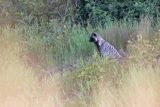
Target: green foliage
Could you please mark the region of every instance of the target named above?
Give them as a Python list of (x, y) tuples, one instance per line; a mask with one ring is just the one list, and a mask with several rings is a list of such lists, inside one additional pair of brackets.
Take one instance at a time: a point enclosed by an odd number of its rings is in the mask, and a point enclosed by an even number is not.
[[(121, 86), (125, 85), (124, 81), (128, 83), (132, 78), (135, 82), (135, 80), (139, 82), (138, 78), (144, 77), (147, 72), (148, 76), (154, 75), (156, 73), (157, 76), (159, 76), (159, 64), (157, 63), (156, 56), (158, 51), (156, 50), (160, 48), (160, 47), (156, 45), (151, 43), (152, 42), (159, 44), (159, 37), (156, 37), (155, 39), (151, 41), (147, 38), (137, 38), (139, 39), (133, 42), (129, 42), (128, 51), (129, 54), (127, 59), (120, 63), (116, 62), (118, 61), (112, 60), (108, 61), (107, 59), (98, 57), (97, 54), (94, 54), (88, 63), (81, 61), (81, 66), (74, 70), (74, 72), (68, 72), (64, 73), (64, 79), (63, 77), (64, 85), (65, 89), (67, 94), (68, 92), (69, 94), (70, 90), (75, 90), (71, 93), (76, 96), (80, 101), (84, 100), (83, 104), (88, 104), (88, 103), (92, 97), (93, 91), (97, 89), (100, 84), (101, 83), (108, 86), (107, 88), (103, 86), (99, 89), (101, 93), (102, 88), (108, 89), (112, 88), (117, 90), (120, 88), (126, 88)], [(142, 78), (145, 80), (147, 79)], [(130, 77), (134, 76), (133, 77), (133, 78)], [(139, 84), (138, 87), (139, 89)], [(108, 95), (108, 90), (107, 93)]]
[(0, 3), (0, 18), (13, 17), (13, 16), (15, 17), (18, 24), (25, 24), (32, 25), (36, 23), (40, 26), (44, 24), (47, 25), (51, 20), (56, 19), (60, 21), (64, 22), (67, 20), (72, 19), (72, 14), (73, 14), (72, 10), (73, 6), (71, 5), (71, 1), (69, 0), (33, 0), (2, 0)]
[(131, 0), (133, 1), (127, 0), (128, 1), (122, 0), (55, 0), (24, 0), (3, 0), (0, 2), (0, 6), (1, 12), (0, 16), (4, 18), (9, 17), (15, 17), (16, 21), (22, 24), (26, 24), (31, 25), (36, 23), (40, 26), (44, 25), (48, 25), (52, 21), (50, 20), (56, 19), (62, 22), (71, 21), (73, 25), (77, 23), (79, 23), (86, 26), (86, 25), (90, 24), (95, 27), (95, 26), (100, 25), (104, 27), (107, 24), (111, 21), (122, 20), (135, 21), (140, 21), (141, 16), (147, 16), (155, 19), (159, 17), (160, 17), (160, 4), (159, 0)]
[[(86, 102), (89, 102), (92, 97), (92, 91), (95, 89), (97, 89), (97, 86), (100, 81), (105, 80), (111, 83), (112, 84), (114, 84), (116, 79), (120, 78), (121, 74), (121, 70), (122, 70), (119, 64), (115, 61), (108, 61), (107, 59), (103, 59), (98, 56), (100, 55), (94, 54), (92, 58), (93, 59), (90, 59), (89, 63), (88, 63), (81, 61), (80, 67), (79, 67), (72, 72), (68, 72), (64, 73), (64, 79), (63, 77), (64, 86), (66, 90), (66, 94), (67, 93), (71, 90), (75, 90), (71, 93), (77, 97), (75, 98), (77, 98), (83, 101), (82, 105), (83, 104), (89, 104)], [(68, 84), (69, 83), (71, 84)]]
[[(102, 102), (105, 95), (108, 97), (107, 102), (109, 106), (116, 103), (113, 101), (117, 100), (116, 104), (120, 105), (120, 96), (128, 105), (128, 98), (139, 98), (139, 96), (130, 96), (130, 94), (135, 94), (135, 91), (139, 91), (137, 93), (145, 92), (146, 88), (151, 88), (151, 96), (153, 96), (154, 88), (159, 89), (159, 68), (158, 61), (160, 49), (160, 32), (158, 31), (160, 28), (160, 24), (159, 20), (157, 21), (146, 18), (139, 20), (140, 15), (155, 17), (159, 17), (159, 0), (83, 0), (79, 0), (76, 13), (77, 12), (76, 16), (79, 22), (83, 25), (89, 25), (85, 28), (80, 25), (71, 26), (71, 23), (65, 21), (71, 14), (70, 0), (6, 0), (0, 1), (0, 14), (3, 19), (7, 17), (16, 16), (21, 24), (17, 26), (13, 29), (7, 26), (0, 27), (1, 41), (1, 59), (2, 71), (6, 71), (6, 65), (9, 71), (11, 70), (15, 77), (20, 76), (17, 82), (24, 77), (21, 71), (27, 71), (24, 69), (28, 69), (28, 66), (23, 69), (23, 63), (29, 65), (29, 67), (33, 68), (33, 72), (38, 71), (36, 79), (41, 75), (47, 74), (58, 71), (56, 68), (51, 72), (47, 69), (50, 67), (68, 65), (64, 70), (64, 74), (61, 78), (63, 83), (64, 89), (60, 89), (66, 94), (65, 101), (73, 103), (77, 97), (81, 105), (88, 107), (89, 103), (93, 101), (92, 96), (94, 90), (98, 89), (101, 82), (105, 82), (106, 87), (100, 87), (100, 91), (107, 93), (102, 96)], [(92, 32), (96, 32), (103, 36), (104, 38), (118, 49), (122, 48), (127, 51), (128, 57), (125, 61), (120, 64), (116, 60), (109, 61), (100, 57), (97, 53), (94, 44), (89, 43), (89, 37)], [(42, 88), (37, 87), (36, 91), (40, 88), (39, 94), (43, 97), (46, 93), (54, 98), (48, 97), (52, 104), (57, 94), (51, 92), (55, 91), (55, 87), (61, 88), (59, 85), (51, 86), (55, 82), (47, 78), (50, 84), (46, 81), (48, 87), (42, 85), (40, 80), (37, 84)], [(28, 84), (32, 81), (36, 81), (30, 72), (26, 72), (27, 74), (25, 78)], [(47, 1), (57, 1), (53, 2), (58, 6), (48, 5)], [(73, 73), (66, 68), (71, 65)], [(99, 103), (98, 100), (101, 96), (97, 96), (94, 101)], [(50, 20), (50, 16), (55, 16), (55, 20)], [(8, 75), (12, 77), (9, 72), (1, 72)], [(7, 80), (3, 76), (2, 74), (2, 80)], [(154, 93), (157, 99), (158, 93)], [(148, 91), (144, 94), (148, 96)], [(27, 80), (30, 75), (31, 79)], [(140, 21), (132, 21), (137, 19)], [(40, 101), (44, 101), (40, 97)], [(152, 25), (152, 20), (155, 23)], [(20, 58), (20, 63), (17, 57)], [(7, 7), (4, 3), (8, 4)], [(97, 26), (94, 29), (93, 26)], [(57, 76), (56, 74), (52, 76)]]
[(27, 42), (26, 41), (28, 48), (29, 46), (29, 51), (40, 58), (44, 59), (42, 60), (50, 64), (73, 64), (77, 62), (80, 58), (85, 59), (92, 55), (93, 53), (93, 48), (92, 44), (89, 43), (89, 39), (90, 33), (88, 33), (85, 29), (80, 26), (76, 26), (74, 29), (70, 26), (71, 25), (67, 23), (66, 22), (64, 26), (63, 23), (60, 23), (56, 21), (51, 22), (47, 27), (43, 26), (39, 27), (39, 26), (35, 24), (34, 26), (27, 26), (21, 27), (24, 29), (20, 29), (25, 33), (24, 38), (26, 38)]
[(79, 26), (75, 27), (77, 28), (72, 29), (68, 29), (67, 25), (66, 27), (65, 25), (64, 33), (59, 35), (59, 37), (58, 35), (56, 39), (55, 37), (54, 47), (51, 49), (53, 54), (54, 54), (53, 57), (56, 61), (59, 61), (65, 63), (71, 62), (69, 63), (75, 63), (77, 59), (81, 58), (85, 58), (84, 59), (90, 56), (93, 52), (93, 48), (92, 48), (90, 43), (89, 42), (89, 38), (90, 34), (85, 31), (85, 29), (84, 29)]
[(144, 37), (145, 32), (150, 32), (145, 34), (150, 35), (151, 31), (153, 36), (154, 34), (153, 29), (151, 29), (151, 26), (148, 26), (149, 20), (146, 21), (142, 20), (141, 23), (134, 22), (134, 23), (128, 21), (114, 22), (110, 21), (106, 28), (98, 27), (95, 29), (90, 26), (84, 28), (79, 25), (72, 27), (71, 28), (70, 23), (61, 23), (58, 21), (52, 21), (52, 23), (49, 23), (48, 26), (40, 26), (37, 24), (35, 24), (31, 26), (27, 26), (27, 25), (23, 26), (24, 37), (27, 38), (27, 45), (32, 48), (29, 49), (31, 53), (36, 53), (33, 55), (41, 57), (44, 62), (51, 64), (59, 64), (57, 65), (66, 64), (70, 64), (77, 65), (77, 64), (81, 58), (82, 59), (86, 61), (93, 55), (96, 50), (96, 48), (93, 44), (88, 41), (91, 33), (96, 32), (100, 34), (105, 40), (109, 42), (113, 45), (119, 50), (120, 49), (127, 51), (127, 41), (137, 37), (136, 36), (142, 33)]
[[(154, 62), (156, 60), (156, 56), (160, 55), (159, 54), (158, 47), (160, 46), (156, 45), (152, 45), (151, 41), (146, 38), (143, 37), (139, 35), (138, 34), (137, 41), (133, 41), (131, 42), (130, 40), (128, 47), (129, 55), (131, 60), (133, 60), (137, 63), (140, 64), (138, 63), (146, 65), (149, 63), (149, 64)], [(158, 43), (157, 41), (156, 43)], [(138, 52), (138, 56), (137, 54)]]
[(105, 22), (106, 24), (108, 20), (112, 21), (115, 20), (119, 20), (123, 19), (130, 20), (139, 20), (141, 16), (147, 16), (157, 18), (155, 17), (160, 17), (160, 10), (159, 6), (160, 4), (159, 0), (131, 0), (110, 0), (81, 0), (78, 7), (77, 12), (78, 19), (81, 23), (82, 20), (84, 24), (88, 22), (90, 22), (90, 24), (95, 25), (95, 23), (99, 23), (103, 25)]

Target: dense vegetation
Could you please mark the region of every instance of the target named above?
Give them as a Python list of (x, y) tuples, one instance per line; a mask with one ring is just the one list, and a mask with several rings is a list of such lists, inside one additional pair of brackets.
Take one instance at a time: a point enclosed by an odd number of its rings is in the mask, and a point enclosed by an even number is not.
[(120, 20), (139, 20), (141, 16), (145, 16), (150, 17), (155, 19), (160, 16), (160, 4), (159, 0), (107, 0), (33, 0), (1, 0), (0, 4), (1, 8), (1, 13), (0, 15), (2, 18), (11, 17), (11, 19), (15, 21), (19, 21), (21, 23), (26, 23), (30, 25), (36, 23), (40, 25), (45, 23), (45, 24), (49, 23), (52, 19), (58, 19), (58, 20), (63, 22), (67, 21), (71, 21), (73, 25), (79, 23), (83, 25), (87, 25), (89, 23), (93, 25), (99, 24), (103, 25), (111, 21)]
[(124, 19), (127, 20), (139, 20), (141, 16), (146, 16), (153, 17), (155, 18), (160, 16), (160, 2), (157, 0), (80, 0), (81, 2), (79, 3), (80, 5), (77, 10), (78, 21), (83, 22), (85, 23), (89, 21), (90, 24), (101, 23), (103, 24), (108, 22), (109, 21), (120, 20)]
[[(0, 0), (0, 82), (0, 106), (5, 107), (87, 107), (141, 107), (160, 107), (160, 85), (160, 33), (160, 4), (159, 0)], [(122, 63), (118, 63), (117, 61), (104, 59), (98, 55), (94, 45), (88, 42), (91, 32), (96, 32), (103, 36), (106, 40), (115, 46), (119, 50), (124, 50), (127, 56)]]

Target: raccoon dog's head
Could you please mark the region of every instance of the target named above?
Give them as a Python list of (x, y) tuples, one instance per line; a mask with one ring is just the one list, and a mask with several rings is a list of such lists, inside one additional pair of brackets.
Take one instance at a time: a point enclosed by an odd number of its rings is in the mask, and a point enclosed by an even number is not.
[(92, 33), (90, 37), (89, 42), (94, 42), (94, 43), (98, 42), (97, 34), (96, 33)]

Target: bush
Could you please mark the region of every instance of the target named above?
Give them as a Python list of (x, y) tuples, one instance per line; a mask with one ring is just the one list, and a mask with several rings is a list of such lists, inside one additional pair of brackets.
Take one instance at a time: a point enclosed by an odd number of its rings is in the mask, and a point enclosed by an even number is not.
[[(82, 65), (73, 71), (75, 72), (68, 72), (64, 73), (64, 79), (63, 77), (64, 85), (66, 90), (66, 94), (70, 94), (69, 93), (79, 100), (82, 101), (82, 105), (88, 106), (90, 104), (93, 106), (98, 107), (93, 104), (101, 104), (101, 102), (104, 102), (104, 105), (114, 104), (113, 102), (117, 103), (121, 102), (123, 104), (127, 104), (124, 102), (120, 100), (126, 100), (128, 101), (128, 97), (124, 96), (125, 92), (134, 94), (134, 89), (141, 92), (141, 88), (143, 89), (144, 87), (142, 86), (140, 89), (139, 85), (137, 84), (141, 84), (145, 85), (150, 84), (152, 90), (153, 87), (157, 87), (159, 86), (151, 83), (155, 83), (160, 82), (156, 80), (159, 75), (159, 69), (160, 69), (155, 57), (157, 55), (155, 47), (152, 43), (148, 38), (137, 38), (139, 39), (131, 43), (129, 41), (128, 51), (129, 53), (128, 58), (121, 63), (117, 63), (115, 60), (109, 61), (107, 59), (98, 57), (95, 53), (92, 57), (88, 63), (83, 62), (82, 60), (81, 64)], [(99, 102), (98, 98), (93, 99), (92, 95), (97, 95), (95, 96), (94, 97), (98, 97), (98, 96), (106, 98), (107, 97), (108, 99), (107, 101), (102, 98)], [(126, 88), (133, 89), (132, 91), (130, 90), (125, 90)], [(119, 99), (119, 95), (123, 97), (122, 99)], [(132, 103), (134, 99), (130, 99)], [(108, 102), (109, 99), (111, 102)], [(127, 99), (123, 99), (123, 98), (127, 98)], [(143, 81), (138, 81), (141, 80)]]
[(81, 1), (79, 4), (77, 11), (77, 18), (79, 22), (83, 24), (87, 24), (87, 22), (88, 22), (93, 25), (99, 23), (103, 25), (105, 24), (103, 23), (108, 23), (108, 21), (121, 20), (123, 19), (128, 20), (137, 20), (139, 21), (141, 16), (147, 16), (155, 18), (160, 17), (159, 5), (160, 5), (158, 0), (152, 0), (154, 1), (146, 0), (140, 0), (142, 1), (136, 0), (131, 0), (133, 1), (127, 0), (127, 2), (124, 0), (97, 0), (99, 1), (91, 0), (81, 0)]

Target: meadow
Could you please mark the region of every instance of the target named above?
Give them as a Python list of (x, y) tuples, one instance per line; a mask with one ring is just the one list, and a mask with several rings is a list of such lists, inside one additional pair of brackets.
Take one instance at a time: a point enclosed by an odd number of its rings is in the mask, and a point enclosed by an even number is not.
[[(30, 26), (28, 25), (18, 25), (14, 28), (10, 28), (10, 26), (6, 26), (0, 27), (0, 102), (0, 106), (3, 107), (74, 107), (147, 107), (159, 107), (160, 105), (160, 63), (160, 22), (153, 23), (149, 18), (142, 18), (140, 22), (120, 21), (108, 22), (105, 28), (98, 26), (95, 28), (89, 25), (85, 28), (79, 25), (73, 26), (73, 27), (68, 23), (61, 23), (55, 20), (47, 26), (39, 26), (35, 24)], [(89, 37), (92, 32), (97, 32), (118, 49), (121, 49), (126, 52), (127, 58), (120, 64), (115, 61), (109, 61), (100, 57), (99, 56), (93, 44), (89, 43)]]

